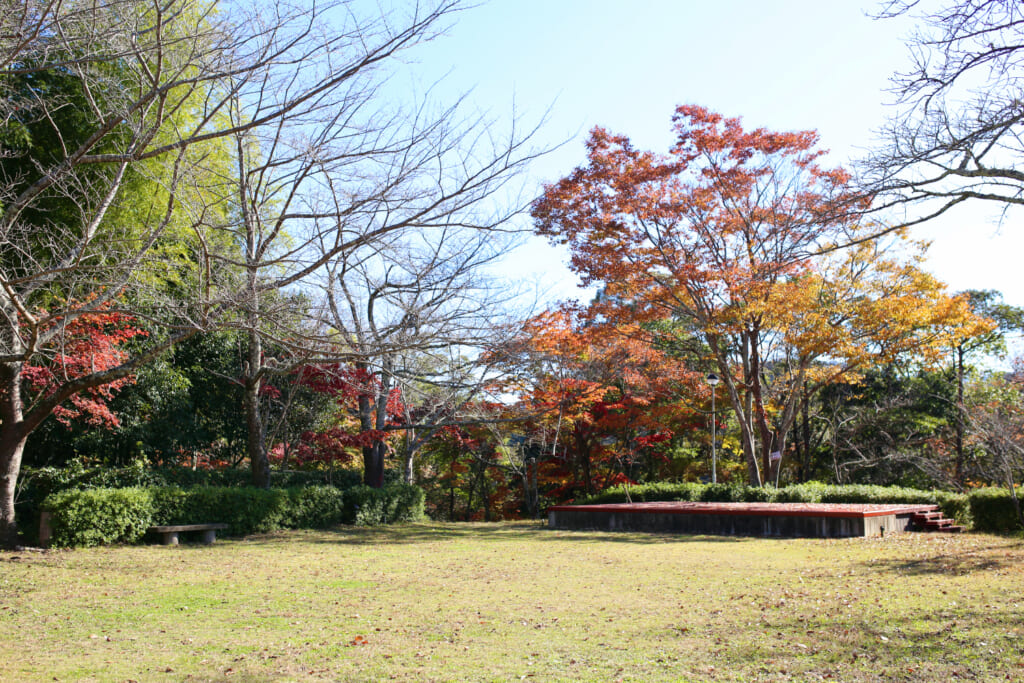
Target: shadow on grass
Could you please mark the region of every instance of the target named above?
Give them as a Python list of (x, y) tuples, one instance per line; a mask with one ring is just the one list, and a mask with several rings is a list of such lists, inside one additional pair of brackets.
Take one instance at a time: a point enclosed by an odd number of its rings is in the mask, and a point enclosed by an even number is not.
[(482, 542), (550, 541), (559, 542), (601, 542), (648, 545), (663, 545), (669, 543), (722, 543), (737, 544), (754, 538), (633, 532), (587, 531), (566, 531), (549, 529), (544, 522), (527, 521), (499, 523), (438, 523), (369, 527), (346, 526), (323, 530), (296, 532), (278, 532), (247, 537), (243, 542), (250, 544), (273, 544), (294, 540), (299, 536), (303, 542), (314, 543), (359, 545), (388, 544), (402, 545), (465, 541)]
[[(781, 665), (787, 681), (794, 672), (826, 674), (839, 680), (873, 681), (882, 680), (950, 680), (957, 678), (1001, 680), (1024, 653), (1024, 649), (1008, 636), (1018, 624), (1016, 613), (1010, 609), (994, 613), (991, 609), (945, 608), (932, 604), (902, 608), (894, 613), (868, 613), (822, 614), (799, 618), (788, 615), (771, 616), (762, 623), (764, 629), (777, 635), (774, 639), (747, 636), (731, 639), (725, 653), (726, 660), (736, 662), (765, 662), (762, 673), (771, 676)], [(923, 665), (928, 673), (913, 674)]]
[(1019, 557), (1009, 551), (1024, 549), (1024, 543), (1005, 546), (991, 546), (971, 548), (969, 552), (954, 549), (949, 552), (938, 553), (927, 557), (919, 557), (911, 559), (877, 559), (860, 564), (869, 572), (892, 574), (896, 573), (912, 575), (963, 575), (978, 572), (1010, 569), (1019, 567)]

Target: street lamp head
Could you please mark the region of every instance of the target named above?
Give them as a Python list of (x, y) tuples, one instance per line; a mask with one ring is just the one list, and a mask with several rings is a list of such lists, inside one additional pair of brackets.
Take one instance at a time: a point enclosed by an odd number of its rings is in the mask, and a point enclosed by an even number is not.
[(714, 373), (709, 373), (706, 377), (706, 381), (709, 385), (713, 387), (717, 385), (721, 381), (718, 375)]

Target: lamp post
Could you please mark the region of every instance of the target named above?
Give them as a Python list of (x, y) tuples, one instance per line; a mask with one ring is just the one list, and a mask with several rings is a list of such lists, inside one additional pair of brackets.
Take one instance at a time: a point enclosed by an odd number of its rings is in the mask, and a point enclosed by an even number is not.
[(717, 483), (717, 469), (716, 446), (715, 396), (716, 396), (715, 388), (720, 383), (720, 378), (714, 373), (709, 373), (706, 377), (706, 381), (710, 385), (712, 393), (712, 421), (711, 426), (712, 444), (712, 483)]

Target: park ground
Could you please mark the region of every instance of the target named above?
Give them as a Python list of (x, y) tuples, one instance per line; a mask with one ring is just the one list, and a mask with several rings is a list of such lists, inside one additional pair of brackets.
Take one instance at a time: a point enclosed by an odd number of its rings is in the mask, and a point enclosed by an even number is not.
[(366, 680), (509, 681), (770, 681), (793, 680), (880, 681), (1023, 680), (1024, 672), (1024, 543), (1019, 537), (909, 534), (845, 540), (728, 538), (551, 531), (537, 523), (427, 525), (287, 532), (218, 541), (214, 546), (145, 546), (0, 553), (0, 681), (193, 681)]

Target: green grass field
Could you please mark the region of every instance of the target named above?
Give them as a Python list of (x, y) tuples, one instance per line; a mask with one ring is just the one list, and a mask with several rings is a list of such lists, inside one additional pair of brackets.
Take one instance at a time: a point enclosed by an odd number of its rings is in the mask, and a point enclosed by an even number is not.
[(202, 546), (111, 547), (70, 551), (0, 553), (0, 680), (215, 681), (331, 680), (553, 681), (680, 680), (757, 681), (1024, 680), (1024, 542), (1019, 538), (911, 534), (852, 540), (778, 540), (552, 531), (533, 523), (348, 528), (324, 532), (286, 532)]

